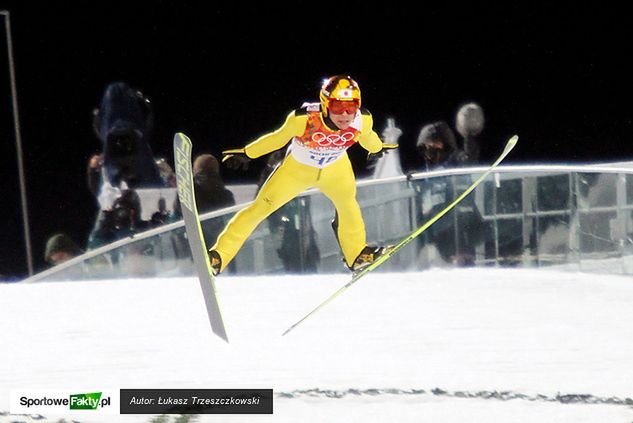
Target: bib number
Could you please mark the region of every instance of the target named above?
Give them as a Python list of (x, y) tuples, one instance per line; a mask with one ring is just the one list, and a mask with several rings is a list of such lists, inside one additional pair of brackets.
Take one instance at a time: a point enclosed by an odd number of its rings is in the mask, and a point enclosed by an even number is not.
[(323, 157), (318, 157), (314, 155), (310, 155), (310, 159), (317, 163), (319, 167), (323, 167), (327, 164), (331, 163), (333, 161), (337, 158), (337, 156)]

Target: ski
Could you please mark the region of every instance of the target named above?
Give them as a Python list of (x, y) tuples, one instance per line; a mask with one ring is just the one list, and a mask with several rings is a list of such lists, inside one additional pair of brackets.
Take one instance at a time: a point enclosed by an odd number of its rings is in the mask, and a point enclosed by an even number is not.
[(494, 171), (497, 166), (501, 163), (512, 150), (518, 142), (518, 136), (514, 135), (508, 140), (503, 151), (493, 164), (474, 182), (460, 195), (450, 204), (401, 241), (371, 264), (363, 269), (354, 274), (349, 282), (340, 288), (329, 297), (310, 312), (287, 329), (282, 335), (283, 336), (287, 334), (303, 322), (316, 313), (343, 293), (364, 276), (377, 268), (420, 235), (436, 222), (450, 211), (484, 181), (488, 175)]
[(177, 179), (177, 189), (185, 225), (186, 232), (194, 263), (202, 291), (210, 324), (213, 332), (228, 343), (228, 339), (222, 317), (215, 285), (215, 279), (211, 271), (209, 259), (195, 200), (193, 175), (192, 170), (192, 142), (184, 133), (176, 133), (173, 141), (175, 164), (175, 171)]

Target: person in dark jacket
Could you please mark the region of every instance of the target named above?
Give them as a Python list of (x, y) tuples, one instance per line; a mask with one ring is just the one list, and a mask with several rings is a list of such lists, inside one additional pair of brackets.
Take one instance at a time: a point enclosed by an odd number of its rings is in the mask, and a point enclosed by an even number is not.
[(194, 159), (193, 168), (194, 187), (197, 207), (200, 214), (235, 205), (235, 201), (233, 193), (227, 189), (220, 174), (220, 170), (218, 161), (212, 154), (201, 154)]
[(119, 187), (122, 182), (126, 183), (128, 188), (147, 188), (164, 186), (149, 143), (153, 126), (153, 113), (149, 99), (140, 91), (131, 87), (126, 82), (114, 82), (107, 86), (99, 106), (93, 112), (93, 128), (102, 145), (103, 158), (101, 159), (105, 177), (112, 186)]
[[(460, 207), (450, 212), (431, 226), (420, 239), (421, 246), (428, 243), (436, 247), (442, 259), (446, 263), (462, 266), (475, 264), (475, 247), (482, 239), (484, 227), (483, 220), (471, 196), (460, 202)], [(417, 143), (418, 151), (425, 161), (426, 170), (438, 170), (461, 166), (468, 163), (468, 156), (458, 147), (454, 133), (446, 122), (440, 121), (424, 126), (420, 132)], [(432, 218), (454, 200), (462, 192), (464, 187), (470, 185), (469, 176), (443, 176), (424, 179), (414, 185), (414, 189), (420, 194), (417, 195), (420, 225)]]
[(424, 126), (421, 130), (418, 137), (416, 145), (418, 152), (425, 162), (426, 170), (433, 170), (441, 168), (447, 168), (461, 165), (467, 162), (467, 155), (458, 147), (454, 133), (447, 123), (443, 121), (439, 121)]
[(82, 249), (67, 235), (63, 233), (58, 233), (49, 238), (46, 244), (45, 251), (45, 261), (54, 266), (61, 264), (83, 253)]

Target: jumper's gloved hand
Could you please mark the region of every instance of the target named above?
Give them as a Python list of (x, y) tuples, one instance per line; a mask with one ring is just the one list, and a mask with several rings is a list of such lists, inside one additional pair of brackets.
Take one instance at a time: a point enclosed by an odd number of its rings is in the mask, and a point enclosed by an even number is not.
[(375, 165), (379, 159), (383, 157), (384, 154), (390, 150), (397, 148), (398, 148), (398, 144), (391, 144), (383, 143), (382, 145), (382, 149), (379, 151), (375, 153), (368, 153), (367, 160), (367, 165), (371, 167)]
[(244, 148), (238, 149), (226, 150), (222, 152), (222, 162), (229, 168), (235, 170), (247, 170), (249, 166), (251, 160), (246, 154)]

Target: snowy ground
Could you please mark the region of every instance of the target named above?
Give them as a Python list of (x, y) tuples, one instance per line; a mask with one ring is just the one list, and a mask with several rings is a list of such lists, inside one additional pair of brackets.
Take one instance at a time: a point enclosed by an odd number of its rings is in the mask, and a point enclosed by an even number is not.
[[(470, 269), (466, 270), (436, 270), (412, 274), (378, 274), (368, 276), (284, 338), (279, 334), (348, 280), (343, 276), (221, 277), (218, 284), (230, 345), (211, 334), (197, 279), (180, 279), (21, 284), (0, 284), (0, 422), (35, 421), (28, 416), (7, 416), (10, 389), (86, 386), (122, 388), (273, 388), (274, 415), (199, 416), (200, 422), (514, 422), (633, 422), (633, 282), (630, 277), (593, 275), (545, 270)], [(152, 416), (79, 417), (80, 422), (148, 422)], [(58, 421), (59, 417), (45, 416), (40, 422)]]

